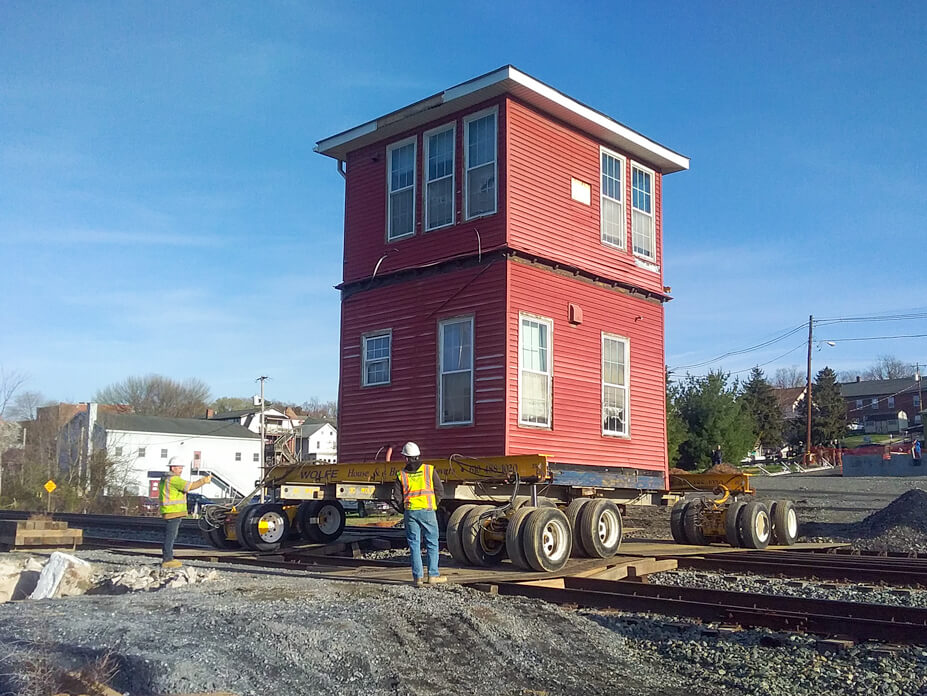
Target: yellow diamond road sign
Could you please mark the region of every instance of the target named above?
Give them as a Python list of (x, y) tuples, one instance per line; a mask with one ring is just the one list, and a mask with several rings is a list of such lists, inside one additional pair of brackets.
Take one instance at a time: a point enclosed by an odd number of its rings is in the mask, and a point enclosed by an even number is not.
[(44, 487), (48, 493), (50, 493), (54, 491), (57, 487), (56, 483), (52, 480), (48, 480), (44, 486)]

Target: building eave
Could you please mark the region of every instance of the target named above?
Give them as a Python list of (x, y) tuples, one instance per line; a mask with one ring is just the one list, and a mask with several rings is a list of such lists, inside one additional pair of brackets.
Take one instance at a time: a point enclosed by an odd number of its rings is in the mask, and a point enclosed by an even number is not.
[(689, 159), (528, 75), (509, 65), (468, 81), (381, 117), (317, 142), (315, 151), (338, 160), (345, 160), (349, 152), (444, 117), (452, 113), (501, 95), (508, 94), (539, 109), (619, 150), (626, 152), (666, 174), (689, 169)]

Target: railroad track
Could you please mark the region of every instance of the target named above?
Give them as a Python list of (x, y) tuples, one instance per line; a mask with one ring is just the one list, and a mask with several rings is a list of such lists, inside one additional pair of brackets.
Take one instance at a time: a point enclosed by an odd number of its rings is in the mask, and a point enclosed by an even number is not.
[(679, 568), (716, 571), (732, 573), (747, 572), (766, 575), (860, 583), (884, 583), (894, 585), (927, 587), (927, 559), (922, 557), (849, 555), (801, 551), (746, 551), (736, 553), (699, 556), (684, 556), (670, 555), (658, 557), (676, 559)]
[(927, 644), (927, 609), (829, 600), (823, 600), (716, 590), (578, 578), (564, 578), (565, 587), (561, 589), (521, 583), (501, 583), (496, 586), (499, 594), (536, 598), (553, 603), (600, 609), (610, 609), (695, 618), (704, 621), (798, 632), (863, 641), (870, 640), (892, 643)]

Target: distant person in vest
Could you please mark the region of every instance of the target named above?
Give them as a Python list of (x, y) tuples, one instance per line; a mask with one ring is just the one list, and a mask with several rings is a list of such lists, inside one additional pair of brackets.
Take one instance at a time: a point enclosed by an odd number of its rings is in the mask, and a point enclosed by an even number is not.
[(206, 476), (194, 482), (187, 483), (181, 476), (184, 466), (178, 457), (172, 457), (168, 463), (169, 472), (162, 477), (159, 486), (160, 513), (166, 524), (162, 555), (162, 567), (167, 568), (181, 567), (181, 562), (173, 559), (173, 547), (178, 534), (181, 522), (187, 514), (187, 505), (186, 494), (210, 482), (212, 476)]
[(716, 448), (711, 454), (711, 461), (712, 465), (720, 465), (723, 461), (723, 455), (721, 446), (720, 444), (716, 446)]
[[(401, 451), (406, 460), (406, 466), (397, 475), (397, 480), (394, 484), (393, 497), (402, 506), (407, 540), (411, 555), (412, 572), (414, 585), (446, 583), (447, 578), (439, 574), (438, 561), (438, 527), (436, 515), (437, 505), (444, 494), (443, 483), (433, 465), (422, 464), (420, 448), (413, 442), (407, 442)], [(421, 549), (423, 536), (425, 541), (427, 569), (423, 569)]]

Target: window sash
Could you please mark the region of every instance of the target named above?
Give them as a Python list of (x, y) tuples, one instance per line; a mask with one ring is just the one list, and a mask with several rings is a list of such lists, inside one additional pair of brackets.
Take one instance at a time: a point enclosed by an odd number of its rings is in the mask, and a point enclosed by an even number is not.
[(632, 248), (634, 253), (651, 259), (655, 258), (655, 239), (653, 205), (653, 174), (637, 166), (632, 166)]
[(603, 333), (602, 342), (602, 412), (603, 434), (628, 436), (628, 414), (628, 341), (623, 338)]
[(412, 141), (393, 145), (388, 148), (389, 173), (388, 178), (389, 201), (388, 220), (388, 237), (390, 241), (414, 235), (415, 205), (414, 194), (415, 182), (416, 143)]
[(624, 163), (623, 159), (602, 149), (601, 154), (601, 193), (600, 197), (601, 241), (621, 249), (625, 249), (626, 239), (626, 223), (623, 202), (623, 182)]
[(438, 335), (439, 349), (439, 425), (469, 424), (473, 422), (473, 317), (446, 320), (440, 322)]
[(496, 166), (497, 162), (497, 131), (496, 122), (497, 112), (474, 117), (465, 122), (466, 184), (466, 213), (468, 219), (495, 213), (497, 204)]
[(379, 333), (363, 337), (363, 386), (374, 386), (390, 383), (391, 337), (391, 333)]
[(519, 424), (550, 427), (552, 412), (552, 363), (551, 344), (552, 322), (548, 319), (522, 316), (520, 321), (519, 342)]
[(425, 135), (426, 159), (425, 230), (429, 231), (453, 224), (455, 208), (454, 193), (455, 163), (455, 127), (451, 126), (440, 131)]

